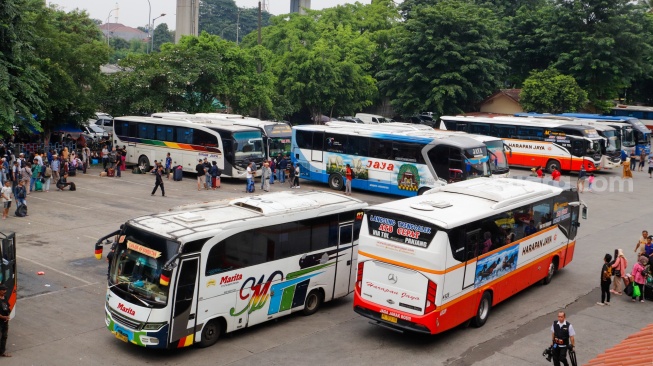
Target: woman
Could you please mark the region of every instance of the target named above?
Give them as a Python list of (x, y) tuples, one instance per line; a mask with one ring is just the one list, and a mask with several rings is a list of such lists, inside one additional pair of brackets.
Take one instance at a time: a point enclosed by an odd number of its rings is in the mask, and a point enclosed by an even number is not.
[(537, 170), (536, 168), (537, 177), (539, 178), (543, 178), (544, 176), (544, 172), (541, 166), (538, 166)]
[[(646, 279), (644, 272), (645, 268), (648, 263), (648, 259), (644, 256), (640, 256), (638, 262), (634, 265), (631, 273), (634, 279), (633, 284), (634, 287), (638, 287), (640, 291), (640, 295), (639, 296), (640, 302), (644, 303), (644, 295)], [(636, 302), (637, 298), (633, 292), (632, 301)]]
[(64, 161), (68, 161), (69, 153), (68, 149), (69, 148), (65, 147), (64, 148), (61, 155), (62, 155), (62, 158), (63, 156)]
[(263, 163), (262, 174), (263, 189), (265, 192), (269, 192), (270, 188), (270, 178), (272, 173), (271, 171), (270, 164), (267, 162)]
[(626, 274), (627, 260), (624, 255), (622, 249), (616, 249), (615, 252), (615, 259), (612, 265), (614, 277), (614, 279), (612, 287), (611, 292), (617, 295), (622, 295), (622, 291), (625, 287), (624, 280), (622, 276)]

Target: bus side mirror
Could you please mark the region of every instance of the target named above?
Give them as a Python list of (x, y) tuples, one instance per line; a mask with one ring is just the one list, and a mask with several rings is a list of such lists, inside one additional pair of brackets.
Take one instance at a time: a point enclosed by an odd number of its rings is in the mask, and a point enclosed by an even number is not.
[(581, 210), (581, 215), (583, 219), (587, 219), (587, 215), (588, 209), (587, 211), (587, 206), (583, 206)]

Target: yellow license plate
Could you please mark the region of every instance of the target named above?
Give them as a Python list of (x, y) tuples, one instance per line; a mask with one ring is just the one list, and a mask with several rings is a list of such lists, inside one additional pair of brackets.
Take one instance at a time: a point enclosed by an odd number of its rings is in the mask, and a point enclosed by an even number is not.
[(118, 332), (115, 333), (116, 338), (124, 342), (128, 342), (128, 336)]
[(381, 314), (381, 319), (384, 320), (394, 323), (397, 323), (397, 319), (396, 317), (385, 314)]

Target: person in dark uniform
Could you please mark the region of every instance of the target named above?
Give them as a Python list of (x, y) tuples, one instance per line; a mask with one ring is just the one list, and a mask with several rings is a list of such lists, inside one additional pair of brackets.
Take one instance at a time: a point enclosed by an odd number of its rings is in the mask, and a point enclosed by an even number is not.
[(163, 179), (164, 170), (162, 165), (159, 165), (155, 173), (156, 180), (155, 181), (155, 185), (153, 190), (150, 196), (154, 196), (156, 191), (159, 186), (161, 187), (162, 196), (165, 197), (165, 193)]
[(10, 320), (10, 316), (11, 310), (10, 306), (6, 298), (7, 288), (5, 285), (0, 285), (0, 332), (2, 332), (2, 335), (0, 339), (0, 357), (11, 357), (11, 355), (6, 352), (6, 345), (8, 334), (8, 324)]
[(551, 329), (552, 333), (553, 361), (554, 366), (560, 366), (561, 363), (568, 366), (567, 357), (566, 358), (568, 349), (575, 349), (575, 332), (571, 323), (567, 322), (565, 313), (561, 311), (558, 314), (558, 320), (553, 322)]

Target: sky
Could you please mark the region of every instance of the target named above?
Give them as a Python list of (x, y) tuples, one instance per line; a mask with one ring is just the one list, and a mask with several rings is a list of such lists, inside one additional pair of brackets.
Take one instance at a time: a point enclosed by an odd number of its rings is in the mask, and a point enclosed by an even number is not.
[[(86, 10), (91, 19), (100, 19), (103, 23), (107, 23), (107, 17), (111, 14), (110, 22), (116, 22), (132, 27), (144, 26), (148, 24), (149, 9), (148, 0), (46, 0), (48, 4), (55, 4), (67, 11), (73, 10), (77, 8)], [(170, 30), (176, 29), (176, 0), (150, 0), (152, 20), (164, 13), (167, 14), (154, 22), (154, 27), (162, 23), (167, 23)], [(267, 0), (270, 13), (276, 15), (288, 13), (290, 8), (290, 0)], [(311, 8), (317, 10), (347, 3), (355, 3), (356, 0), (311, 0)], [(235, 0), (238, 7), (253, 7), (258, 8), (258, 0)], [(368, 5), (372, 0), (357, 0)], [(116, 3), (118, 10), (111, 11), (116, 8)]]

